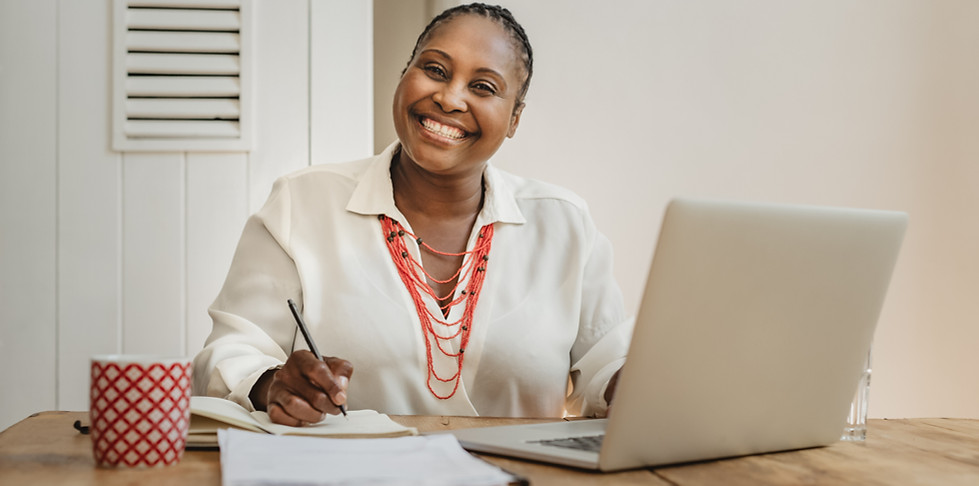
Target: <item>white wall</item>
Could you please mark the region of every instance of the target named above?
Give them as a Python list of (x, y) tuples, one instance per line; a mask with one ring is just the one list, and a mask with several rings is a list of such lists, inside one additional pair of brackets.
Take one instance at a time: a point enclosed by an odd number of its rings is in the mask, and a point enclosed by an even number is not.
[(309, 164), (366, 156), (372, 151), (371, 3), (336, 0), (300, 0), (254, 1), (255, 147), (248, 153), (120, 153), (110, 150), (111, 0), (80, 2), (68, 0), (6, 0), (0, 3), (0, 363), (0, 430), (38, 410), (87, 410), (89, 357), (97, 353), (197, 354), (211, 328), (206, 310), (221, 286), (245, 218), (263, 203), (275, 177)]
[[(28, 411), (24, 404), (29, 400), (40, 409), (52, 409), (56, 403), (56, 328), (52, 325), (56, 318), (56, 265), (57, 201), (56, 197), (57, 149), (56, 129), (57, 63), (56, 10), (52, 2), (0, 2), (0, 331), (0, 387), (0, 429), (9, 424), (11, 418), (6, 411), (16, 408), (19, 415), (26, 416)], [(13, 22), (33, 25), (30, 31), (9, 28)], [(46, 386), (35, 386), (38, 381)]]
[[(870, 414), (875, 417), (947, 416), (979, 418), (979, 382), (972, 376), (979, 367), (979, 298), (979, 217), (979, 56), (979, 3), (966, 0), (801, 0), (687, 1), (675, 0), (551, 1), (503, 0), (528, 31), (535, 51), (535, 75), (517, 136), (503, 145), (496, 164), (515, 172), (569, 186), (588, 200), (600, 228), (612, 239), (617, 253), (616, 272), (630, 306), (637, 306), (664, 205), (674, 195), (894, 209), (909, 212), (911, 224), (876, 335)], [(420, 29), (406, 37), (374, 41), (379, 45), (400, 45), (395, 57), (398, 74)], [(393, 81), (380, 78), (393, 70), (378, 65), (378, 103), (389, 109)], [(376, 134), (393, 133), (378, 108)], [(380, 7), (396, 0), (377, 0), (376, 16), (379, 26), (386, 11)]]

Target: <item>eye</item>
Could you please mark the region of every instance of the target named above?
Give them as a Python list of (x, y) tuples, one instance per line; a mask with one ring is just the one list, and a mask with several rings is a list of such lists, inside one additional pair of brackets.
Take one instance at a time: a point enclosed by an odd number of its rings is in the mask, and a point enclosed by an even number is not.
[(446, 79), (447, 75), (444, 69), (440, 65), (436, 64), (427, 64), (422, 67), (427, 74), (434, 79)]
[(472, 84), (472, 89), (476, 92), (482, 94), (488, 95), (492, 95), (496, 94), (496, 88), (492, 84), (485, 82), (480, 81)]

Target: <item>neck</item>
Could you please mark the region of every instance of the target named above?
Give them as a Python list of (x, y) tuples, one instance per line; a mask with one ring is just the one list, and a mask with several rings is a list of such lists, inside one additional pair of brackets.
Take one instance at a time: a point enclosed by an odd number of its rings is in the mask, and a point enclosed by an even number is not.
[(392, 162), (391, 173), (395, 203), (400, 210), (407, 215), (412, 214), (422, 214), (435, 219), (474, 218), (481, 208), (483, 201), (483, 185), (482, 170), (460, 175), (438, 175), (424, 170), (400, 152)]

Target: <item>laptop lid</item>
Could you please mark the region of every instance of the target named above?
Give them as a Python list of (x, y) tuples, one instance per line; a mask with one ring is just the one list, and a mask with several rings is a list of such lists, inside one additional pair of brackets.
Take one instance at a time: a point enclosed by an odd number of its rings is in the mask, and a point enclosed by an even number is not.
[[(629, 353), (608, 420), (466, 430), (455, 432), (462, 445), (471, 449), (606, 471), (827, 445), (838, 440), (869, 348), (907, 223), (905, 213), (806, 206), (677, 199), (667, 207), (637, 318)], [(564, 428), (606, 429), (600, 454), (544, 445), (539, 440), (575, 433)]]
[(827, 445), (838, 440), (867, 355), (907, 224), (907, 215), (896, 212), (788, 205), (677, 200), (668, 205), (639, 311), (628, 358), (619, 383), (599, 463), (604, 470), (698, 460)]

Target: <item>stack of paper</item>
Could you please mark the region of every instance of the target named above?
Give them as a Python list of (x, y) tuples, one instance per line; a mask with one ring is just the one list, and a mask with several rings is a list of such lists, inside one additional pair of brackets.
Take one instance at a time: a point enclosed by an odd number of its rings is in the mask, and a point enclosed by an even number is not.
[(324, 437), (362, 438), (373, 437), (394, 437), (417, 435), (416, 429), (400, 425), (385, 415), (372, 410), (360, 410), (350, 411), (347, 417), (340, 415), (329, 415), (321, 422), (302, 427), (293, 427), (272, 423), (265, 412), (249, 412), (235, 402), (213, 397), (193, 396), (191, 400), (191, 422), (187, 443), (188, 447), (214, 447), (218, 446), (217, 431), (228, 427), (277, 435), (304, 435)]
[(295, 436), (278, 436), (227, 429), (219, 431), (220, 456), (223, 486), (257, 486), (270, 484), (309, 485), (386, 485), (390, 484), (427, 486), (460, 485), (502, 485), (518, 482), (517, 478), (502, 470), (471, 455), (460, 447), (454, 436), (447, 434), (393, 438), (365, 439), (336, 439)]

